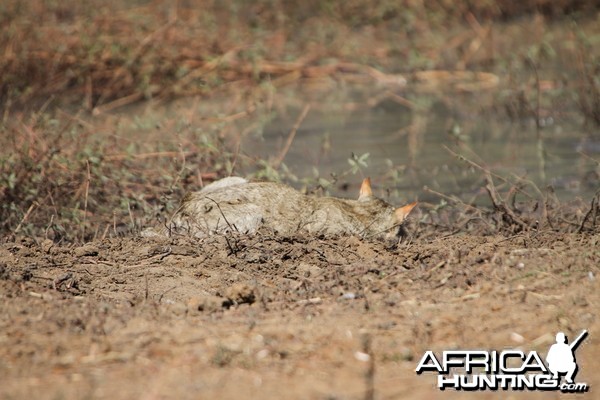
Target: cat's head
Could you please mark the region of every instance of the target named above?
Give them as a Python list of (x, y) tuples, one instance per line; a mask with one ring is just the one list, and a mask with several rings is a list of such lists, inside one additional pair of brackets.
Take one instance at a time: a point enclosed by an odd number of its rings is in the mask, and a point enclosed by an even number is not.
[(370, 205), (375, 209), (381, 208), (385, 212), (373, 213), (374, 220), (370, 224), (367, 224), (367, 228), (365, 232), (365, 237), (379, 238), (388, 241), (397, 243), (404, 231), (402, 225), (413, 209), (417, 206), (418, 202), (413, 202), (407, 205), (396, 208), (388, 205), (386, 202), (374, 196), (372, 191), (370, 178), (365, 178), (362, 183), (359, 194), (358, 201)]

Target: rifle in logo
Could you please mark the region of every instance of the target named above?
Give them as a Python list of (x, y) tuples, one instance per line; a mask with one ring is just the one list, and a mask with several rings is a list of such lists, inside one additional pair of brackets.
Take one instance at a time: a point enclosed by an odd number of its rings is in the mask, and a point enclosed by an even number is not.
[(587, 330), (583, 330), (579, 336), (570, 344), (570, 348), (574, 351), (584, 339), (588, 336), (588, 332)]

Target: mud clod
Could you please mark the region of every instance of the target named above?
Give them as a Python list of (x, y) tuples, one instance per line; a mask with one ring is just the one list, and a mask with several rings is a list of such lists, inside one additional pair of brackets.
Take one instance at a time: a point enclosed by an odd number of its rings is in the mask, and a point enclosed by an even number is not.
[(226, 290), (225, 294), (228, 299), (235, 304), (253, 304), (256, 298), (253, 288), (246, 284), (241, 283), (237, 283), (232, 286)]
[(193, 297), (188, 300), (187, 305), (188, 312), (192, 315), (196, 314), (199, 312), (205, 312), (210, 313), (222, 310), (230, 307), (233, 303), (228, 299), (217, 296), (206, 295), (204, 296), (199, 296)]
[(90, 244), (85, 244), (85, 245), (78, 247), (73, 250), (74, 254), (78, 257), (97, 256), (99, 252), (99, 248), (97, 246)]

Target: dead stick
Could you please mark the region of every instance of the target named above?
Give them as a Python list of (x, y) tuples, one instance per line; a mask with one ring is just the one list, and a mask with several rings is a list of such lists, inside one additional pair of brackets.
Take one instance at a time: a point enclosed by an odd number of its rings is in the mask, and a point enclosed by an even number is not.
[(589, 217), (596, 208), (596, 202), (600, 195), (597, 195), (592, 199), (591, 203), (590, 208), (586, 214), (585, 215), (581, 223), (577, 232), (578, 233), (582, 233), (584, 229), (585, 224), (587, 221)]
[[(154, 158), (169, 157), (176, 157), (182, 155), (182, 151), (163, 151), (161, 152), (155, 152), (136, 154), (117, 154), (109, 155), (105, 156), (104, 160), (109, 161), (117, 161), (124, 160), (129, 158), (142, 159)], [(184, 157), (189, 157), (197, 153), (193, 152), (183, 152)]]
[(514, 178), (515, 178), (531, 186), (537, 193), (540, 197), (540, 201), (542, 205), (543, 220), (544, 218), (552, 228), (552, 225), (547, 208), (547, 199), (539, 188), (534, 182), (529, 179), (512, 174)]
[(93, 115), (98, 115), (112, 110), (118, 108), (131, 104), (140, 100), (144, 97), (143, 93), (138, 91), (105, 104), (97, 106), (93, 109)]
[[(505, 183), (515, 186), (505, 178), (499, 175), (494, 173), (490, 170), (478, 164), (462, 155), (455, 152), (446, 146), (442, 145), (445, 149), (460, 160), (465, 162), (474, 167), (484, 172), (489, 174), (493, 177), (498, 179)], [(534, 199), (531, 195), (523, 190), (515, 187), (516, 190), (530, 199)]]
[(460, 204), (475, 211), (480, 211), (478, 208), (466, 203), (460, 199), (455, 196), (450, 196), (436, 191), (426, 186), (424, 186), (423, 191), (430, 193), (447, 200), (457, 204)]
[(85, 185), (84, 209), (84, 211), (82, 223), (82, 241), (85, 241), (85, 228), (87, 216), (88, 203), (89, 189), (91, 178), (91, 176), (89, 160), (86, 160), (87, 173)]
[(272, 164), (274, 169), (278, 169), (289, 150), (296, 134), (302, 122), (305, 118), (311, 108), (310, 104), (306, 104), (294, 125), (288, 136), (286, 143), (284, 147), (279, 155)]
[(581, 155), (587, 159), (588, 159), (593, 162), (597, 164), (598, 165), (600, 165), (600, 160), (598, 160), (588, 155), (582, 151), (578, 151), (577, 153)]
[(489, 173), (486, 173), (486, 179), (487, 183), (485, 187), (487, 191), (492, 202), (493, 206), (496, 211), (501, 212), (506, 215), (510, 218), (512, 222), (519, 224), (523, 228), (527, 227), (527, 224), (516, 215), (505, 203), (505, 202), (498, 199), (498, 195), (491, 176)]
[(22, 225), (28, 218), (36, 206), (37, 207), (39, 205), (37, 202), (33, 202), (28, 209), (21, 221), (16, 228), (14, 232), (14, 233), (18, 233), (20, 230), (22, 226)]
[(372, 347), (371, 335), (367, 333), (363, 335), (362, 340), (362, 352), (368, 355), (368, 367), (364, 375), (365, 379), (365, 386), (364, 400), (373, 400), (375, 397), (375, 355), (373, 354)]

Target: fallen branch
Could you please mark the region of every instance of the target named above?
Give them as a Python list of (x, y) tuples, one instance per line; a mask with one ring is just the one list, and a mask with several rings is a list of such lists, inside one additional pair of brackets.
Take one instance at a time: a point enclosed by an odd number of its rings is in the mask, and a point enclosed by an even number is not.
[(596, 226), (595, 225), (599, 207), (598, 205), (600, 197), (600, 191), (596, 193), (591, 202), (590, 208), (585, 215), (578, 229), (577, 233), (582, 233), (584, 229), (586, 223), (591, 214), (593, 213), (593, 218), (591, 219), (592, 223), (592, 228)]
[(516, 223), (521, 226), (522, 229), (525, 229), (528, 225), (511, 210), (506, 204), (506, 203), (498, 198), (498, 194), (496, 190), (492, 179), (490, 173), (486, 174), (486, 179), (487, 183), (485, 187), (488, 193), (493, 205), (494, 209), (498, 212), (502, 213), (505, 220), (508, 218), (509, 222)]
[(289, 150), (296, 134), (302, 122), (305, 118), (311, 108), (310, 104), (306, 104), (291, 130), (289, 134), (285, 145), (279, 155), (272, 164), (273, 169), (278, 169)]

